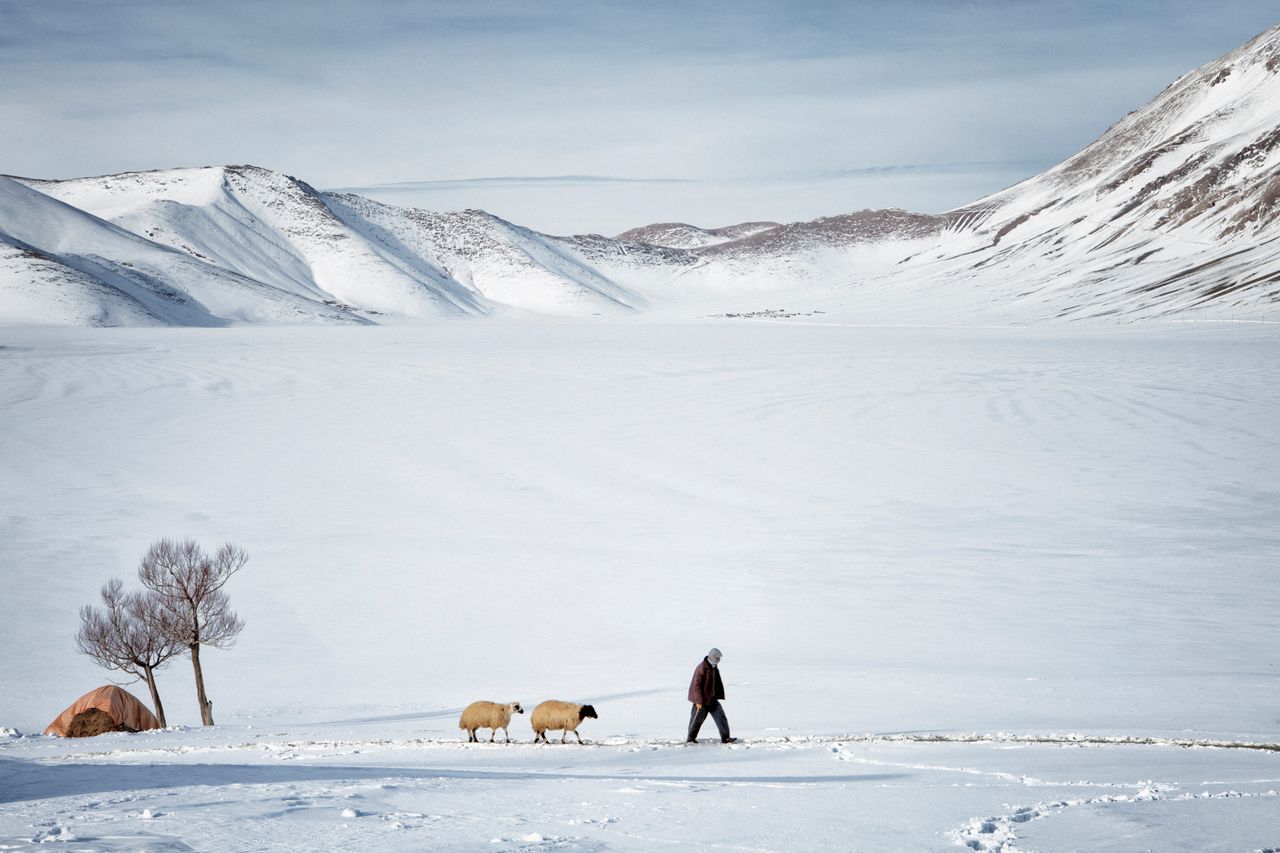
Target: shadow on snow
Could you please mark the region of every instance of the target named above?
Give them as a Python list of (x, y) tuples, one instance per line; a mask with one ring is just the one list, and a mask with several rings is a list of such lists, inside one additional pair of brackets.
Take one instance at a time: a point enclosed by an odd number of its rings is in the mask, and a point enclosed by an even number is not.
[(117, 765), (93, 764), (67, 764), (49, 765), (11, 759), (0, 759), (0, 803), (135, 790), (203, 786), (251, 785), (391, 779), (401, 780), (518, 781), (566, 781), (754, 784), (777, 785), (806, 785), (862, 783), (904, 778), (912, 773), (787, 776), (749, 775), (675, 775), (466, 770), (439, 768), (364, 767), (346, 766), (296, 766), (282, 767), (255, 765), (191, 764)]

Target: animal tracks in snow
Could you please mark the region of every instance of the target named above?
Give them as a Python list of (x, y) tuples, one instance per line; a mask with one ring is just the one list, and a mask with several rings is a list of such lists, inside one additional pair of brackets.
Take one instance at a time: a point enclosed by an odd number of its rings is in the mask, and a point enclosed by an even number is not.
[(1109, 795), (1090, 798), (1062, 800), (1017, 808), (1008, 814), (984, 818), (974, 818), (950, 834), (955, 841), (973, 850), (988, 853), (1016, 853), (1018, 839), (1016, 829), (1021, 825), (1037, 819), (1055, 815), (1069, 809), (1084, 807), (1099, 807), (1108, 805), (1164, 801), (1185, 802), (1200, 800), (1218, 800), (1252, 798), (1276, 798), (1279, 793), (1275, 790), (1260, 792), (1245, 792), (1230, 790), (1213, 793), (1205, 791), (1199, 793), (1179, 792), (1151, 783), (1137, 784), (1135, 793), (1127, 795)]
[(1205, 827), (1243, 851), (1275, 847), (1267, 822), (1280, 782), (1280, 755), (1267, 744), (1065, 735), (903, 734), (748, 738), (727, 748), (715, 742), (691, 748), (676, 740), (613, 735), (591, 745), (467, 744), (460, 739), (381, 736), (377, 731), (353, 732), (350, 738), (311, 738), (303, 731), (263, 733), (231, 728), (167, 732), (103, 741), (104, 749), (50, 738), (18, 737), (0, 746), (0, 849), (28, 849), (43, 842), (105, 850), (173, 850), (263, 847), (399, 850), (438, 848), (502, 851), (648, 851), (713, 838), (715, 848), (843, 850), (856, 838), (869, 850), (958, 848), (1009, 853), (1020, 850), (1119, 849), (1106, 846), (1120, 823), (1157, 828), (1151, 849), (1164, 849), (1187, 828)]
[[(1033, 805), (1013, 807), (1006, 813), (970, 819), (949, 834), (954, 841), (973, 850), (994, 853), (1015, 853), (1020, 850), (1018, 830), (1025, 824), (1074, 809), (1161, 802), (1170, 803), (1248, 799), (1273, 799), (1280, 795), (1275, 788), (1253, 791), (1239, 791), (1226, 781), (1203, 782), (1199, 791), (1186, 791), (1178, 784), (1149, 781), (1131, 783), (1078, 780), (1055, 781), (1024, 774), (962, 766), (884, 760), (855, 755), (844, 742), (829, 747), (835, 760), (882, 767), (984, 777), (997, 784), (1019, 785), (1031, 788), (1072, 789), (1124, 789), (1126, 793), (1109, 793), (1088, 797), (1074, 797), (1039, 802)], [(907, 739), (915, 743), (1013, 743), (1095, 747), (1170, 746), (1186, 748), (1251, 749), (1267, 752), (1276, 752), (1274, 744), (1219, 741), (1199, 741), (1150, 738), (1082, 738), (1018, 736), (977, 737), (967, 736), (951, 739), (940, 736), (917, 736)], [(1274, 784), (1275, 779), (1249, 779), (1250, 786)], [(1211, 792), (1209, 786), (1226, 789)]]

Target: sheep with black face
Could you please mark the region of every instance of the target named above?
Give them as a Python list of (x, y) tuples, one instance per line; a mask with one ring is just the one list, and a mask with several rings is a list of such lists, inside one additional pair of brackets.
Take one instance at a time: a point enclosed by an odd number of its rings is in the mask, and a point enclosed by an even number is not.
[(548, 700), (539, 704), (531, 714), (531, 724), (535, 734), (535, 741), (549, 742), (546, 736), (547, 730), (563, 730), (562, 743), (566, 742), (568, 733), (573, 732), (581, 745), (582, 739), (576, 728), (587, 718), (599, 719), (593, 706), (554, 700)]

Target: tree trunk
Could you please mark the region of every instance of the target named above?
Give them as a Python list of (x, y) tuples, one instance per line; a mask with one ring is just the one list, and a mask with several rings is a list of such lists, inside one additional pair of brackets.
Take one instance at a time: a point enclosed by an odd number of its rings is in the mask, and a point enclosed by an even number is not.
[(149, 666), (144, 667), (145, 676), (151, 695), (156, 716), (159, 723), (162, 728), (166, 728), (167, 724), (163, 707), (154, 678), (153, 668)]
[(212, 714), (212, 703), (208, 700), (205, 690), (199, 656), (199, 643), (190, 647), (190, 654), (193, 666), (197, 691), (197, 698), (201, 714), (202, 724), (208, 726), (215, 725)]

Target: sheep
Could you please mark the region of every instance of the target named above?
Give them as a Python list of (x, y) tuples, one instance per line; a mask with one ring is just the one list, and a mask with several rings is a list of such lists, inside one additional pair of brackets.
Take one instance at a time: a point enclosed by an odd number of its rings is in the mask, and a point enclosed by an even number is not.
[(599, 718), (593, 706), (553, 700), (547, 700), (536, 706), (531, 715), (531, 724), (535, 734), (535, 743), (540, 740), (545, 743), (549, 742), (546, 737), (546, 730), (563, 730), (562, 743), (566, 742), (568, 732), (573, 731), (581, 745), (582, 739), (576, 728), (586, 718)]
[(469, 742), (479, 742), (475, 730), (483, 728), (492, 728), (490, 743), (495, 741), (497, 729), (502, 728), (506, 737), (506, 742), (510, 743), (508, 726), (513, 712), (523, 714), (523, 709), (518, 702), (499, 704), (488, 701), (475, 701), (465, 708), (459, 720), (459, 728), (469, 731)]

